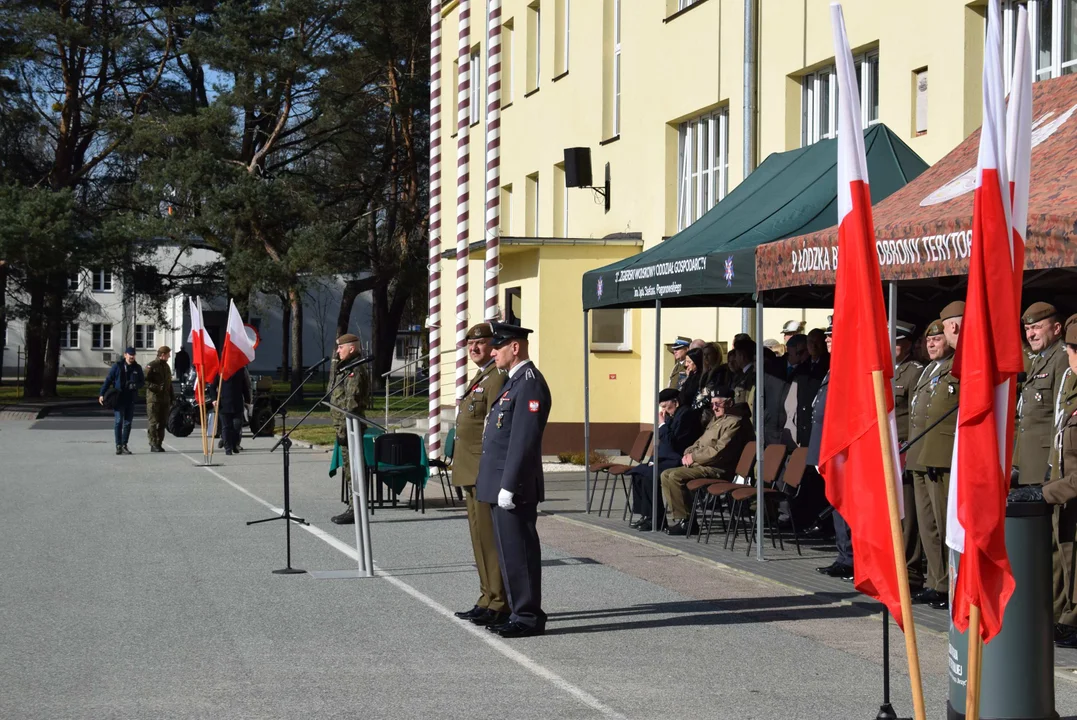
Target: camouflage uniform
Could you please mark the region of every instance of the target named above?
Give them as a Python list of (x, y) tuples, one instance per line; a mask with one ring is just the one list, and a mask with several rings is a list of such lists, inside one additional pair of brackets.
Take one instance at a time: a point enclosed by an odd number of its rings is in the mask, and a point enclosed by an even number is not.
[[(335, 359), (331, 367), (331, 377), (339, 381), (331, 395), (330, 402), (334, 405), (355, 414), (363, 414), (366, 406), (369, 387), (366, 371), (363, 367), (352, 368), (343, 379), (336, 374), (341, 363)], [(352, 500), (350, 462), (347, 437), (346, 420), (344, 414), (336, 410), (330, 410), (336, 434), (336, 438), (341, 447), (343, 464), (342, 468), (344, 481), (342, 501), (346, 502), (350, 509)], [(351, 342), (343, 339), (352, 336), (345, 335), (338, 342)]]
[(146, 400), (147, 404), (147, 431), (149, 443), (151, 450), (161, 450), (169, 413), (174, 399), (171, 370), (167, 362), (159, 356), (169, 348), (162, 347), (158, 349), (158, 357), (146, 365), (145, 372)]

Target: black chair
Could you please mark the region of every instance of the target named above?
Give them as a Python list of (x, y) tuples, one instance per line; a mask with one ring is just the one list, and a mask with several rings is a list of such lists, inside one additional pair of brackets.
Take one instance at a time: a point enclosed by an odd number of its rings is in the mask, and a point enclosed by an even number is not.
[(424, 446), (423, 437), (412, 433), (387, 433), (374, 438), (374, 460), (370, 475), (376, 480), (385, 483), (396, 496), (402, 491), (406, 483), (411, 482), (417, 490), (416, 505), (415, 509), (425, 513), (425, 497), (424, 488), (429, 472), (428, 466), (424, 461)]

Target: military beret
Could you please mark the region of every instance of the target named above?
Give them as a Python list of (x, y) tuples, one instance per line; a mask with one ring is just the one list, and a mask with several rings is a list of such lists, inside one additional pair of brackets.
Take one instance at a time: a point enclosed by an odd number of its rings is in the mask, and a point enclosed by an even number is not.
[(1067, 318), (1064, 324), (1064, 327), (1067, 328), (1071, 325), (1077, 323), (1077, 314), (1073, 314)]
[(491, 346), (495, 348), (499, 348), (511, 341), (516, 340), (526, 340), (532, 330), (513, 325), (496, 322), (490, 323), (492, 333)]
[(466, 339), (469, 340), (487, 338), (493, 338), (493, 331), (489, 322), (483, 322), (472, 326), (468, 331), (466, 335)]
[(796, 334), (802, 332), (804, 325), (803, 321), (791, 320), (786, 322), (782, 329), (782, 334)]
[(349, 333), (341, 336), (337, 338), (336, 342), (337, 346), (351, 343), (355, 343), (360, 341), (357, 335)]
[(953, 301), (944, 307), (940, 316), (941, 321), (957, 317), (963, 316), (965, 309), (965, 301)]
[(666, 345), (667, 349), (672, 352), (673, 350), (690, 347), (691, 339), (683, 336), (678, 336), (678, 338), (672, 342)]
[(916, 326), (910, 323), (899, 321), (897, 321), (895, 326), (896, 336), (897, 339), (912, 339), (915, 335)]
[[(1077, 319), (1074, 323), (1067, 322), (1064, 341), (1067, 344), (1077, 345)], [(1070, 318), (1073, 319), (1077, 318), (1077, 315)]]
[(159, 355), (165, 353), (171, 353), (171, 348), (165, 345), (163, 345), (157, 348), (157, 354)]
[(925, 333), (925, 336), (935, 336), (944, 334), (943, 324), (941, 319), (935, 319), (928, 327)]
[(1035, 302), (1027, 308), (1022, 316), (1022, 324), (1032, 324), (1057, 315), (1057, 309), (1049, 303), (1045, 302)]
[(680, 391), (674, 388), (666, 388), (661, 391), (658, 398), (659, 402), (667, 402), (678, 399)]
[(711, 390), (710, 394), (710, 398), (731, 399), (734, 397), (734, 391), (732, 386), (726, 385), (719, 385)]

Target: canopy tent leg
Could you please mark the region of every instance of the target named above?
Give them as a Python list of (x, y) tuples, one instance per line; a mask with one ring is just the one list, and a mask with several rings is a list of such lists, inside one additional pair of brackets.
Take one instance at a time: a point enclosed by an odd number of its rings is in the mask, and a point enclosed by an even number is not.
[(763, 503), (764, 451), (765, 439), (763, 431), (764, 385), (763, 358), (763, 303), (757, 300), (756, 307), (756, 356), (755, 360), (756, 382), (756, 393), (755, 422), (757, 442), (756, 447), (756, 467), (757, 489), (756, 527), (757, 535), (756, 539), (757, 561), (764, 561), (764, 539)]
[(654, 462), (652, 477), (652, 532), (659, 532), (661, 528), (658, 509), (660, 505), (657, 499), (660, 491), (659, 484), (659, 465), (657, 461), (658, 453), (659, 421), (657, 399), (661, 389), (661, 365), (662, 353), (661, 330), (661, 300), (656, 300), (655, 305), (656, 316), (655, 321), (655, 358), (654, 381), (654, 417), (652, 442)]
[(589, 389), (589, 367), (588, 322), (589, 312), (585, 309), (583, 313), (583, 319), (584, 389), (584, 454), (585, 476), (585, 506), (587, 515), (591, 512), (590, 461)]
[(896, 338), (897, 306), (898, 289), (896, 282), (890, 282), (888, 288), (888, 316), (892, 356), (896, 360), (897, 355)]

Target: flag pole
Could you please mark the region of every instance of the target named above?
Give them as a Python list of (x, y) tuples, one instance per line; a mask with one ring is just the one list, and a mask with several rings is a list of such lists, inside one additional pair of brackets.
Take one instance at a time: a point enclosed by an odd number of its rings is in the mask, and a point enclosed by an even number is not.
[(872, 375), (882, 454), (883, 473), (886, 486), (892, 541), (899, 592), (915, 720), (926, 720), (926, 714), (915, 629), (915, 622), (912, 614), (911, 599), (907, 573), (902, 572), (906, 564), (897, 497), (896, 475), (891, 448), (894, 442), (890, 432), (889, 412), (886, 400), (887, 381), (882, 370), (873, 370)]
[(983, 643), (980, 632), (981, 618), (981, 612), (979, 606), (975, 604), (970, 604), (970, 610), (968, 632), (968, 676), (966, 688), (966, 720), (979, 720), (980, 714), (980, 707)]
[(207, 420), (205, 404), (204, 365), (202, 365), (203, 370), (197, 373), (199, 392), (200, 430), (202, 439), (204, 464), (208, 464), (208, 453), (206, 420)]

